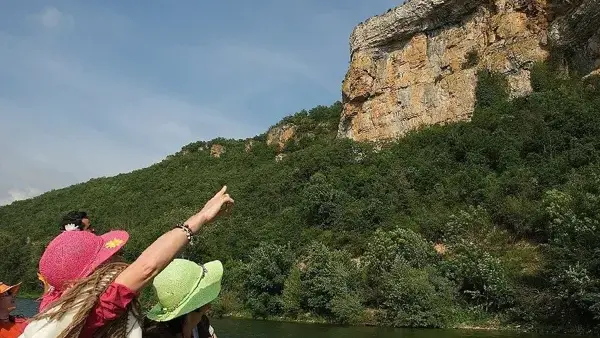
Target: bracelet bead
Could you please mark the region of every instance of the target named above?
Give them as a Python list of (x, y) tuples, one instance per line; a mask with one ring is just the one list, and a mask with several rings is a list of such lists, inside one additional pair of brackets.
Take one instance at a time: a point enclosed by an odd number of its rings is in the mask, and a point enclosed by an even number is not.
[(186, 224), (176, 224), (174, 228), (179, 228), (183, 230), (186, 234), (187, 238), (191, 245), (193, 245), (193, 239), (194, 235), (192, 231), (188, 225)]

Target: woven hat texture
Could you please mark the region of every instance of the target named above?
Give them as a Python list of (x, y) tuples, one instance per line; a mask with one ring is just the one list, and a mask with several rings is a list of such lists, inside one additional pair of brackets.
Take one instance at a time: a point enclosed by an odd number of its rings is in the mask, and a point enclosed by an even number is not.
[(39, 263), (39, 272), (45, 279), (50, 286), (58, 290), (62, 290), (64, 283), (77, 280), (88, 276), (100, 265), (109, 259), (123, 247), (130, 237), (126, 231), (112, 231), (100, 236), (84, 231), (74, 231), (64, 232), (59, 235), (50, 242), (42, 256)]
[(223, 272), (223, 264), (219, 261), (212, 261), (202, 265), (196, 263), (188, 260), (180, 259), (175, 259), (159, 274), (155, 278), (153, 282), (153, 287), (159, 302), (151, 309), (147, 315), (148, 318), (155, 321), (167, 321), (193, 311), (213, 301), (219, 295), (221, 288), (221, 283)]

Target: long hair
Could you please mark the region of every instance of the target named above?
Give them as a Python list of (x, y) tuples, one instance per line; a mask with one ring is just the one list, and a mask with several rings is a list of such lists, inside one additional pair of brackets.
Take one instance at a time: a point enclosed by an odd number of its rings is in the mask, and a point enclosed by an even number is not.
[[(120, 263), (110, 263), (102, 265), (89, 276), (77, 281), (57, 300), (48, 305), (45, 310), (32, 318), (31, 321), (44, 319), (53, 320), (60, 320), (68, 310), (79, 307), (68, 327), (59, 334), (56, 338), (78, 338), (82, 329), (91, 311), (98, 303), (100, 297), (121, 272), (128, 266), (128, 264), (119, 262)], [(93, 337), (101, 337), (122, 338), (127, 336), (127, 325), (128, 315), (126, 313), (117, 319), (107, 324), (103, 327), (97, 330)], [(141, 323), (143, 319), (141, 315), (141, 308), (137, 297), (128, 307), (127, 311), (131, 310), (133, 314)]]

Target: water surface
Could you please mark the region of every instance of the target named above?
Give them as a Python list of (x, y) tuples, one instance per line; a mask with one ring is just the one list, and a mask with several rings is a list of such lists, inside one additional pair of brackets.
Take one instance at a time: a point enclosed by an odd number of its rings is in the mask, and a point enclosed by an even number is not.
[[(219, 338), (342, 338), (370, 338), (374, 337), (381, 338), (455, 338), (462, 337), (485, 338), (501, 337), (506, 338), (563, 338), (574, 336), (522, 334), (503, 332), (467, 330), (437, 330), (415, 329), (399, 329), (375, 327), (342, 327), (333, 325), (315, 324), (305, 324), (239, 319), (213, 319), (212, 324)], [(39, 303), (29, 299), (18, 299), (15, 314), (20, 314), (30, 317), (36, 313)]]

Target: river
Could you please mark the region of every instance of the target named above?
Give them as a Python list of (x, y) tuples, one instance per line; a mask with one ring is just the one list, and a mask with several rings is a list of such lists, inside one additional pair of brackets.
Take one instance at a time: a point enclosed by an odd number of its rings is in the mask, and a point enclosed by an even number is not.
[[(552, 335), (521, 334), (504, 332), (461, 330), (436, 330), (414, 329), (399, 329), (375, 327), (343, 327), (331, 325), (315, 324), (304, 324), (266, 321), (234, 319), (215, 319), (211, 321), (219, 338), (342, 338), (421, 338), (455, 338), (462, 337), (485, 338), (499, 337), (508, 338), (565, 338), (570, 336)], [(30, 317), (36, 313), (38, 304), (34, 301), (26, 299), (18, 299), (15, 314), (21, 314)]]

